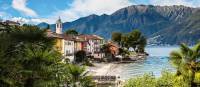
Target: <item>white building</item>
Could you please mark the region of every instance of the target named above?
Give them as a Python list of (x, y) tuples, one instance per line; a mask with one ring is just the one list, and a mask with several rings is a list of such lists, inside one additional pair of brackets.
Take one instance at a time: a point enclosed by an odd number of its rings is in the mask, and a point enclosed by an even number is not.
[(59, 18), (56, 22), (56, 33), (58, 34), (62, 34), (62, 22), (60, 18), (59, 16)]
[(86, 40), (87, 42), (88, 43), (84, 46), (87, 46), (83, 48), (87, 48), (84, 50), (89, 54), (95, 58), (100, 58), (104, 57), (104, 55), (101, 51), (101, 49), (100, 51), (101, 47), (104, 43), (104, 39), (99, 36), (95, 35), (81, 35), (77, 37), (82, 38)]
[(102, 58), (104, 57), (104, 53), (102, 53), (100, 49), (101, 49), (101, 47), (104, 43), (104, 39), (99, 36), (95, 35), (80, 35), (76, 36), (70, 35), (66, 35), (62, 33), (62, 22), (60, 18), (56, 21), (56, 30), (55, 35), (58, 36), (59, 36), (59, 40), (56, 42), (58, 43), (61, 50), (62, 55), (63, 53), (64, 58), (67, 58), (71, 61), (69, 62), (73, 62), (75, 57), (75, 52), (80, 51), (78, 50), (82, 50), (86, 51), (87, 55), (89, 56), (93, 56), (95, 58)]
[(75, 42), (73, 40), (69, 40), (65, 39), (64, 46), (64, 56), (70, 60), (70, 62), (74, 61), (74, 52)]
[(62, 46), (60, 47), (62, 47), (62, 51), (61, 51), (65, 59), (68, 58), (70, 61), (71, 63), (74, 59), (74, 52), (75, 44), (74, 37), (72, 36), (68, 36), (62, 33), (62, 22), (60, 18), (59, 16), (59, 18), (56, 22), (56, 32), (54, 32), (58, 35), (56, 36), (60, 36), (62, 39), (62, 43), (61, 41)]

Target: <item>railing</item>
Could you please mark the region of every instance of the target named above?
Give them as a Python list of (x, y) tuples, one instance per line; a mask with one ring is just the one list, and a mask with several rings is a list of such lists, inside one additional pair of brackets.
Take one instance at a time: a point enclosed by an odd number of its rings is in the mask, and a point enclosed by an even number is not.
[(75, 54), (73, 53), (69, 53), (69, 54), (64, 55), (66, 56), (73, 56)]
[(102, 81), (118, 81), (116, 80), (120, 77), (114, 76), (93, 76), (93, 80)]
[(93, 80), (95, 81), (96, 85), (96, 87), (121, 87), (121, 80), (119, 80), (119, 77), (115, 76), (93, 76)]

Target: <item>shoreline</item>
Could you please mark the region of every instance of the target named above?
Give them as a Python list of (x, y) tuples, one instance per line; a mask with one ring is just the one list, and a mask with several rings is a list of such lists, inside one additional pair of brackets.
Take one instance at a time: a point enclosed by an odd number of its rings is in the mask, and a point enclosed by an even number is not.
[(93, 75), (91, 76), (96, 75), (113, 75), (114, 72), (115, 76), (118, 76), (116, 75), (121, 73), (119, 71), (121, 70), (116, 70), (123, 64), (127, 64), (134, 63), (134, 62), (146, 59), (148, 55), (142, 54), (139, 55), (136, 55), (132, 56), (129, 58), (128, 59), (128, 60), (115, 61), (109, 62), (93, 62), (93, 65), (95, 66), (88, 66), (88, 70), (89, 74)]
[(96, 75), (107, 75), (111, 72), (113, 67), (115, 67), (119, 66), (115, 63), (94, 63), (93, 62), (94, 66), (90, 66), (88, 67), (89, 71), (90, 72), (92, 72), (89, 74)]

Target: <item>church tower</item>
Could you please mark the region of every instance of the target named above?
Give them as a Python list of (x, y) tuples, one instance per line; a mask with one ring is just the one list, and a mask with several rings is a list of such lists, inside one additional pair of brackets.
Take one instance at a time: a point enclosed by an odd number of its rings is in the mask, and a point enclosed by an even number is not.
[(62, 34), (62, 22), (60, 18), (59, 16), (59, 18), (56, 22), (56, 33), (58, 34)]

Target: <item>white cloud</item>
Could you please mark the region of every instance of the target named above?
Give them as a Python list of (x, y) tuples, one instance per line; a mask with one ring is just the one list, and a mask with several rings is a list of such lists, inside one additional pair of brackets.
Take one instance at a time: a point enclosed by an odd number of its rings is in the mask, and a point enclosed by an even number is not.
[(102, 14), (110, 14), (119, 9), (133, 4), (131, 1), (127, 0), (75, 0), (71, 3), (73, 4), (70, 4), (70, 8), (68, 8), (64, 10), (58, 11), (52, 14), (54, 15), (49, 17), (49, 21), (47, 22), (51, 23), (55, 23), (56, 19), (58, 19), (59, 16), (61, 16), (62, 20), (65, 21), (72, 21), (81, 17), (87, 16), (93, 14), (101, 15)]
[(30, 16), (33, 17), (37, 16), (37, 13), (31, 9), (27, 7), (27, 0), (13, 0), (12, 3), (12, 7), (17, 10), (26, 15), (26, 16)]
[[(93, 14), (101, 15), (104, 14), (111, 14), (117, 10), (121, 8), (129, 6), (135, 4), (134, 1), (135, 0), (73, 0), (69, 7), (63, 10), (59, 10), (51, 14), (47, 17), (45, 19), (41, 18), (42, 19), (37, 18), (33, 18), (29, 19), (25, 18), (17, 17), (12, 18), (12, 20), (22, 20), (23, 22), (35, 24), (42, 22), (55, 23), (59, 16), (61, 17), (63, 22), (69, 21), (67, 22), (73, 21), (81, 17), (84, 17)], [(149, 2), (149, 4), (165, 6), (166, 5), (170, 6), (171, 5), (182, 5), (194, 7), (200, 7), (200, 0), (148, 0)], [(28, 16), (32, 16), (33, 17), (37, 16), (37, 13), (31, 9), (26, 6), (26, 4), (27, 0), (13, 0), (12, 5), (12, 7)], [(0, 15), (1, 17), (1, 12)]]
[(16, 22), (17, 22), (17, 21), (22, 24), (26, 23), (29, 24), (37, 24), (43, 22), (47, 22), (47, 19), (35, 18), (28, 18), (18, 17), (15, 17), (8, 19)]
[(43, 18), (31, 18), (17, 17), (13, 17), (9, 14), (5, 12), (0, 12), (0, 19), (5, 20), (9, 20), (17, 22), (17, 21), (21, 23), (22, 24), (26, 23), (29, 24), (37, 24), (43, 22), (48, 22), (48, 20)]
[(150, 2), (150, 4), (157, 5), (165, 6), (178, 5), (182, 5), (192, 7), (200, 7), (200, 0), (149, 0)]

